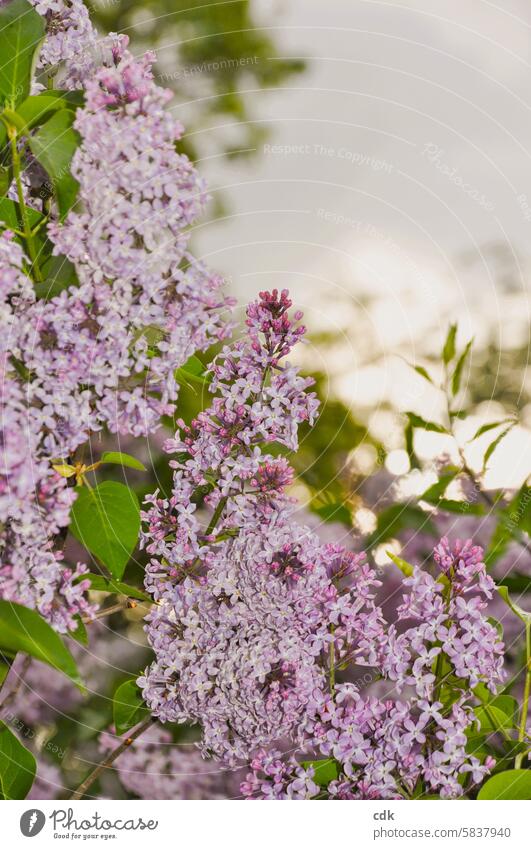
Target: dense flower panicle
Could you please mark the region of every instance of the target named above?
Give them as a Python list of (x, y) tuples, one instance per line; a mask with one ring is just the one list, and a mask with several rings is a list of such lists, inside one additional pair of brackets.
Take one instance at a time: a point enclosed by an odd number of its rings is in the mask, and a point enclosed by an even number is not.
[(444, 577), (444, 583), (433, 578), (429, 573), (416, 569), (412, 577), (403, 581), (408, 590), (398, 611), (398, 620), (414, 620), (419, 623), (398, 635), (394, 626), (390, 629), (388, 658), (384, 666), (390, 677), (401, 685), (413, 685), (421, 697), (432, 693), (434, 683), (433, 662), (439, 655), (452, 665), (457, 676), (466, 680), (472, 689), (482, 682), (494, 693), (503, 679), (503, 644), (497, 630), (484, 613), (494, 588), (494, 582), (486, 573), (482, 549), (468, 541), (463, 544), (458, 539), (452, 548), (444, 537), (434, 551), (434, 559)]
[[(293, 524), (288, 514), (283, 521), (268, 524), (266, 537), (263, 529), (242, 528), (238, 536), (219, 544), (209, 557), (207, 571), (199, 582), (189, 576), (172, 589), (148, 616), (148, 638), (157, 658), (140, 682), (151, 710), (164, 721), (200, 721), (203, 727), (202, 750), (234, 763), (248, 757), (257, 745), (267, 745), (283, 736), (295, 733), (314, 692), (326, 686), (326, 667), (330, 642), (334, 642), (338, 658), (347, 657), (360, 663), (369, 662), (375, 634), (381, 635), (381, 623), (369, 597), (362, 603), (347, 593), (340, 593), (329, 576), (330, 553), (308, 529)], [(357, 565), (351, 572), (353, 588), (357, 579), (363, 584), (362, 568)]]
[(4, 600), (15, 602), (37, 610), (58, 632), (65, 633), (76, 629), (78, 623), (75, 617), (80, 616), (90, 618), (96, 609), (87, 599), (86, 595), (90, 585), (90, 581), (82, 578), (89, 570), (85, 565), (80, 563), (74, 568), (64, 566), (62, 552), (52, 550), (51, 545), (33, 542), (23, 547), (19, 544), (9, 545), (9, 536), (0, 554), (1, 558), (0, 573), (0, 597)]
[[(74, 263), (78, 283), (48, 299), (37, 300), (26, 270), (32, 268), (10, 231), (0, 235), (1, 422), (0, 493), (0, 596), (34, 606), (62, 631), (73, 624), (77, 613), (91, 613), (83, 595), (87, 582), (71, 583), (80, 576), (80, 568), (65, 571), (53, 548), (56, 536), (66, 525), (75, 492), (52, 469), (52, 460), (71, 458), (92, 434), (105, 428), (121, 434), (148, 435), (160, 427), (161, 416), (173, 414), (179, 389), (176, 371), (196, 352), (227, 336), (225, 312), (232, 302), (221, 293), (222, 280), (190, 255), (186, 229), (204, 208), (205, 189), (190, 161), (174, 149), (183, 129), (165, 108), (170, 94), (153, 83), (151, 53), (136, 61), (127, 50), (127, 37), (110, 35), (95, 52), (95, 34), (81, 0), (38, 0), (33, 4), (46, 20), (47, 35), (40, 56), (41, 67), (65, 63), (67, 87), (82, 82), (86, 92), (85, 105), (78, 110), (75, 125), (82, 139), (71, 168), (79, 183), (79, 211), (71, 211), (62, 224), (52, 218), (46, 231), (58, 256), (65, 255)], [(25, 557), (27, 582), (20, 570)]]
[[(161, 727), (150, 727), (137, 742), (118, 757), (115, 763), (120, 781), (125, 789), (142, 799), (206, 800), (228, 798), (237, 790), (232, 779), (232, 774), (223, 769), (217, 761), (205, 761), (193, 744), (174, 744), (170, 733)], [(100, 734), (100, 749), (105, 752), (116, 748), (116, 737), (110, 733)]]
[(50, 66), (55, 66), (84, 52), (96, 42), (97, 34), (90, 20), (89, 11), (82, 0), (30, 0), (35, 9), (45, 19), (46, 29), (46, 35), (39, 54), (38, 66), (50, 70)]
[[(438, 793), (445, 799), (463, 795), (468, 783), (477, 784), (487, 775), (494, 762), (488, 758), (482, 765), (476, 756), (466, 753), (467, 732), (474, 720), (462, 705), (455, 703), (445, 712), (441, 702), (384, 700), (362, 697), (354, 684), (338, 685), (334, 699), (326, 693), (316, 698), (307, 713), (303, 750), (307, 758), (328, 759), (335, 767), (337, 775), (323, 788), (317, 787), (306, 770), (302, 770), (294, 756), (283, 756), (278, 752), (259, 751), (250, 763), (251, 771), (241, 786), (242, 794), (248, 798), (311, 798), (323, 793), (327, 798), (348, 799), (398, 799), (413, 793), (419, 779), (423, 780), (426, 793)], [(294, 787), (301, 791), (301, 795), (294, 795)]]

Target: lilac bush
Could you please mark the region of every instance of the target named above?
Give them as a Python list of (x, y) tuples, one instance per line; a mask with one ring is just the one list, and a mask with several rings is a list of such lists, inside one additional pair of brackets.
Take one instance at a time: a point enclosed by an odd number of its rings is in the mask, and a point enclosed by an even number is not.
[[(13, 0), (0, 4), (0, 31), (12, 70), (0, 79), (0, 639), (1, 654), (0, 751), (17, 751), (22, 770), (0, 776), (14, 799), (66, 793), (62, 770), (22, 739), (24, 722), (59, 729), (69, 709), (87, 719), (92, 739), (73, 766), (79, 799), (115, 761), (122, 791), (140, 798), (360, 799), (489, 798), (489, 775), (525, 771), (529, 754), (528, 709), (531, 687), (531, 617), (495, 579), (479, 541), (443, 534), (427, 558), (389, 556), (398, 568), (392, 584), (395, 605), (379, 603), (391, 585), (373, 564), (374, 539), (365, 546), (352, 534), (341, 544), (302, 510), (293, 494), (301, 428), (309, 435), (319, 430), (319, 401), (312, 382), (292, 361), (306, 332), (286, 290), (264, 291), (247, 306), (244, 325), (232, 340), (231, 306), (220, 277), (193, 256), (189, 230), (204, 210), (207, 188), (178, 146), (184, 131), (169, 109), (171, 94), (154, 82), (152, 53), (134, 57), (123, 35), (98, 36), (82, 0)], [(170, 481), (145, 497), (142, 513), (134, 489), (110, 478), (114, 464), (144, 473), (144, 463), (120, 450), (119, 437), (133, 446), (170, 426), (164, 442)], [(451, 436), (463, 364), (471, 346), (459, 356), (451, 327), (442, 356), (449, 397), (445, 426), (408, 412), (407, 448), (413, 457), (413, 431), (418, 428)], [(523, 625), (527, 643), (520, 705), (513, 696), (502, 629), (491, 613), (502, 602)], [(495, 535), (503, 554), (526, 545), (526, 487), (500, 510)], [(460, 475), (473, 489), (476, 477), (462, 456), (461, 468), (439, 468), (437, 483), (420, 498), (434, 511), (461, 509), (444, 492)], [(209, 400), (190, 416), (180, 401), (191, 383)], [(122, 617), (121, 649), (95, 620)], [(112, 717), (107, 713), (108, 681), (99, 681), (100, 666), (114, 663)], [(83, 679), (95, 692), (96, 711), (82, 713), (87, 697), (73, 688)], [(101, 767), (83, 777), (78, 765), (102, 757)], [(141, 620), (147, 645), (133, 645)], [(141, 553), (128, 567), (138, 542)]]

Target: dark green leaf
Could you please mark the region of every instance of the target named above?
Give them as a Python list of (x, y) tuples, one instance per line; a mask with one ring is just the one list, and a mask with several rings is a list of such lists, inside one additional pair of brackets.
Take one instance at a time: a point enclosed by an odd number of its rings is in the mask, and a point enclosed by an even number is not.
[(81, 618), (78, 615), (76, 618), (77, 626), (75, 630), (70, 632), (70, 636), (78, 642), (83, 645), (87, 646), (89, 642), (87, 630)]
[(446, 512), (455, 513), (462, 515), (468, 514), (477, 515), (483, 515), (485, 511), (483, 505), (479, 503), (470, 501), (459, 501), (441, 498), (437, 503), (437, 508)]
[(369, 537), (367, 544), (370, 549), (393, 537), (397, 537), (401, 531), (407, 528), (421, 529), (428, 533), (435, 534), (436, 532), (433, 524), (428, 514), (420, 508), (413, 505), (399, 503), (391, 506), (382, 511), (377, 518), (377, 528)]
[(83, 579), (90, 579), (92, 590), (124, 595), (131, 598), (148, 602), (153, 602), (151, 597), (140, 589), (129, 585), (120, 581), (115, 581), (92, 573), (83, 575)]
[(456, 351), (456, 346), (455, 346), (457, 330), (457, 324), (452, 324), (448, 331), (442, 353), (442, 358), (444, 363), (447, 364), (454, 358)]
[(79, 283), (74, 265), (64, 256), (50, 256), (41, 266), (41, 272), (44, 278), (42, 282), (34, 285), (37, 298), (44, 300), (50, 300), (64, 290), (72, 286), (77, 286)]
[(409, 411), (405, 413), (412, 427), (427, 431), (447, 434), (448, 432), (444, 426), (437, 423), (425, 420), (419, 415)]
[(15, 652), (21, 651), (61, 671), (77, 684), (81, 684), (75, 661), (59, 636), (41, 616), (35, 611), (12, 602), (0, 601), (0, 653), (4, 649)]
[(479, 792), (478, 797), (479, 800), (527, 800), (531, 799), (531, 770), (513, 769), (493, 775), (484, 785)]
[(124, 485), (113, 481), (105, 481), (95, 488), (81, 487), (78, 492), (78, 496), (72, 507), (70, 530), (82, 544), (106, 566), (114, 577), (120, 579), (127, 563), (137, 543), (140, 526), (140, 513), (138, 500), (134, 492)]
[(20, 742), (4, 723), (0, 721), (0, 798), (4, 800), (20, 800), (25, 799), (33, 783), (36, 770), (36, 762), (34, 757)]
[(9, 4), (0, 6), (0, 100), (13, 108), (28, 96), (30, 89), (31, 77), (34, 58), (44, 34), (45, 26), (43, 17), (37, 13), (28, 0), (13, 0)]
[(70, 172), (71, 161), (79, 142), (79, 136), (72, 126), (75, 118), (75, 113), (67, 109), (59, 110), (29, 138), (30, 147), (35, 156), (47, 172), (51, 180), (62, 220), (75, 202), (79, 185)]
[(105, 452), (102, 456), (100, 462), (103, 464), (114, 464), (135, 469), (141, 471), (146, 471), (146, 467), (136, 458), (126, 453), (120, 452)]
[(137, 724), (150, 714), (142, 698), (141, 692), (135, 680), (131, 679), (121, 684), (114, 693), (113, 702), (113, 717), (116, 733), (120, 735), (124, 733)]

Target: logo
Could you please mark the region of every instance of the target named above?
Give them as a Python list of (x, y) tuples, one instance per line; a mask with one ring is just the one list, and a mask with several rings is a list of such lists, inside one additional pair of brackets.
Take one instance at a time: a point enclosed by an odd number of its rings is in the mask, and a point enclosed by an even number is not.
[(35, 809), (31, 809), (25, 812), (24, 812), (20, 819), (20, 829), (23, 835), (27, 837), (33, 837), (40, 833), (45, 824), (46, 819), (45, 815), (41, 810)]

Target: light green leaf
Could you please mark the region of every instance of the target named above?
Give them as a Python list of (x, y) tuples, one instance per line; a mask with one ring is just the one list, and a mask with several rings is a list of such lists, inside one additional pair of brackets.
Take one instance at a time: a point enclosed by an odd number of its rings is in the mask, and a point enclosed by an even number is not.
[(423, 366), (415, 365), (413, 367), (416, 372), (431, 384), (433, 385), (433, 382), (431, 377), (428, 372)]
[(0, 6), (0, 102), (14, 107), (28, 96), (30, 89), (32, 69), (35, 55), (44, 36), (45, 26), (43, 17), (37, 13), (28, 0), (13, 0), (9, 4)]
[(71, 173), (70, 168), (72, 158), (79, 143), (79, 137), (73, 126), (75, 113), (68, 109), (63, 109), (58, 111), (28, 139), (32, 151), (50, 177), (59, 208), (61, 219), (63, 219), (75, 202), (79, 185)]
[(446, 472), (432, 485), (428, 488), (419, 496), (419, 500), (425, 501), (431, 504), (437, 504), (444, 495), (449, 485), (456, 477), (460, 470), (456, 468), (452, 468), (451, 471)]
[(510, 422), (514, 422), (514, 420), (510, 418), (505, 418), (505, 419), (498, 421), (485, 424), (479, 427), (472, 438), (468, 441), (473, 441), (481, 436), (487, 432)]
[(207, 387), (210, 381), (208, 375), (204, 375), (205, 368), (202, 362), (193, 354), (182, 367), (176, 369), (175, 374), (176, 379), (182, 382), (189, 383), (195, 383)]
[(498, 592), (504, 601), (515, 614), (522, 621), (527, 624), (531, 624), (531, 612), (524, 611), (521, 607), (512, 600), (507, 587), (502, 585), (497, 586)]
[(20, 800), (25, 799), (33, 783), (36, 771), (36, 762), (34, 757), (20, 742), (17, 738), (4, 723), (0, 721), (0, 798), (4, 800)]
[(386, 550), (387, 555), (395, 564), (406, 577), (410, 577), (414, 572), (414, 567), (410, 563), (394, 554), (390, 551)]
[(113, 717), (116, 733), (120, 735), (124, 733), (137, 724), (149, 715), (149, 711), (142, 698), (141, 692), (134, 678), (130, 679), (121, 684), (114, 693), (113, 702)]
[(505, 438), (515, 425), (515, 422), (512, 422), (508, 427), (499, 434), (496, 438), (487, 448), (484, 455), (483, 462), (483, 468), (485, 469), (490, 458), (503, 439)]
[(114, 464), (135, 469), (141, 471), (147, 471), (145, 466), (136, 458), (126, 453), (115, 451), (117, 452), (105, 452), (102, 456), (100, 462), (103, 464)]
[(337, 761), (331, 758), (326, 759), (309, 761), (303, 761), (302, 766), (306, 769), (313, 766), (314, 774), (314, 782), (321, 787), (327, 787), (333, 781), (337, 780), (339, 773)]
[(449, 328), (442, 353), (442, 358), (444, 363), (447, 364), (455, 357), (456, 349), (456, 344), (457, 324), (452, 324)]
[[(8, 198), (0, 197), (0, 219), (11, 229), (21, 229), (21, 218), (19, 214), (19, 204)], [(28, 217), (30, 225), (33, 229), (44, 217), (37, 211), (27, 206)]]
[(459, 358), (452, 376), (451, 384), (452, 394), (455, 396), (459, 392), (464, 365), (473, 343), (472, 338), (467, 344), (463, 352)]
[(478, 797), (479, 800), (527, 800), (531, 799), (531, 770), (513, 769), (493, 775), (484, 785), (479, 792)]
[(76, 538), (109, 569), (114, 578), (121, 579), (130, 556), (136, 547), (140, 526), (140, 510), (138, 500), (134, 492), (123, 484), (112, 481), (105, 481), (95, 488), (81, 487), (77, 498), (72, 507), (70, 529)]
[(77, 684), (81, 683), (75, 661), (59, 636), (43, 618), (35, 611), (12, 602), (0, 601), (0, 652), (4, 649), (14, 652), (21, 651), (53, 667), (63, 673)]

